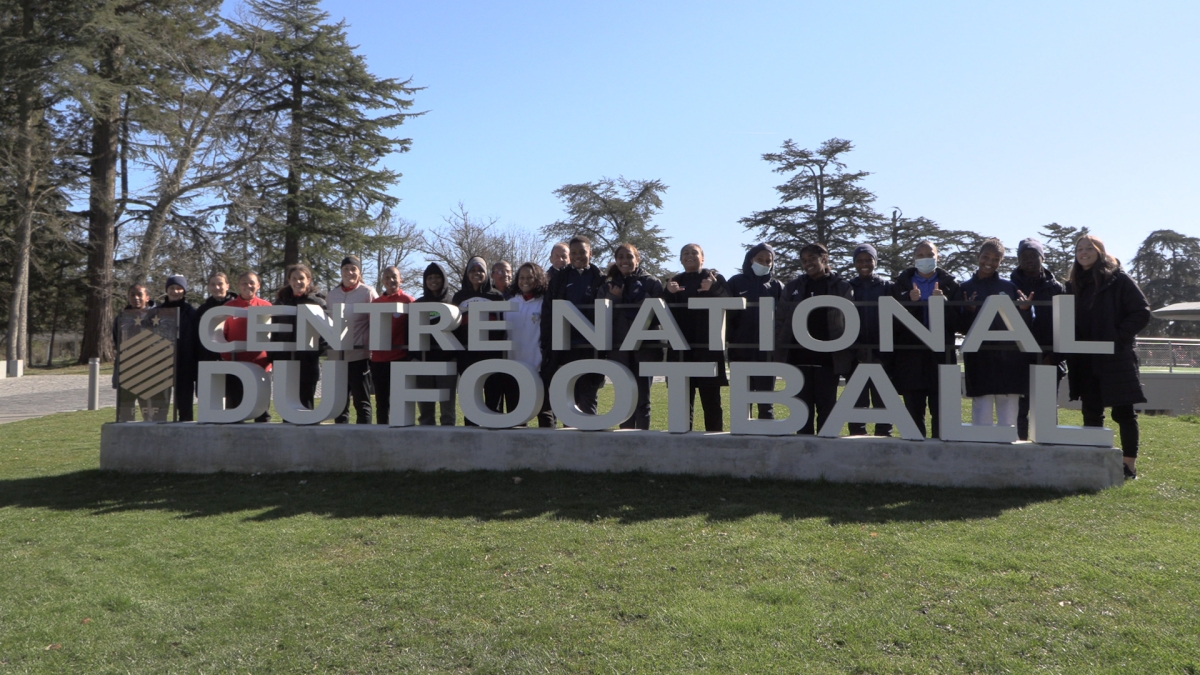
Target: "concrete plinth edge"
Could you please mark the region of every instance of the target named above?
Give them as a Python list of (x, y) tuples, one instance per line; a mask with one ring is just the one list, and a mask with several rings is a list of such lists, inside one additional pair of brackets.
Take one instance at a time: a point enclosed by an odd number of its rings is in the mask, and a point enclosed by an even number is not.
[(102, 428), (100, 462), (102, 470), (166, 473), (231, 473), (514, 470), (600, 472), (634, 472), (862, 483), (896, 483), (952, 487), (1039, 487), (1070, 491), (1099, 490), (1123, 483), (1121, 452), (1114, 448), (1034, 445), (1027, 443), (1006, 445), (930, 440), (918, 442), (889, 438), (841, 438), (735, 436), (725, 433), (670, 434), (656, 431), (589, 432), (527, 429), (493, 430), (458, 427), (389, 428), (384, 426), (259, 424), (205, 425), (198, 424), (112, 423)]

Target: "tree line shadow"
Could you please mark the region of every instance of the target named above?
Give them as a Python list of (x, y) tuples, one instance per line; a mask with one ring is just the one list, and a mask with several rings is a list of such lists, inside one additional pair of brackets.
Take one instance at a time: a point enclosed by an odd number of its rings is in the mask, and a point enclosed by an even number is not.
[(189, 519), (245, 512), (249, 521), (267, 521), (308, 514), (336, 518), (404, 516), (453, 519), (512, 520), (546, 517), (580, 521), (611, 519), (626, 523), (699, 516), (718, 523), (772, 513), (785, 520), (824, 519), (832, 524), (975, 520), (995, 517), (1009, 510), (1065, 497), (1060, 491), (1037, 489), (970, 489), (893, 485), (870, 485), (644, 474), (587, 474), (567, 472), (496, 472), (296, 473), (261, 475), (215, 474), (128, 474), (91, 470), (57, 475), (0, 481), (0, 507), (41, 508), (64, 511), (87, 511), (94, 515), (141, 511), (164, 511)]

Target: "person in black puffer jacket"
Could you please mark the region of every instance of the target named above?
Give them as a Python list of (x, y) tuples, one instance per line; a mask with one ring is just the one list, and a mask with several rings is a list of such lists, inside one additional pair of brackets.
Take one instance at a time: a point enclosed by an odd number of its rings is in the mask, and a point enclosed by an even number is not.
[[(206, 314), (211, 310), (237, 298), (237, 294), (231, 291), (227, 276), (221, 272), (217, 272), (209, 276), (207, 284), (209, 295), (197, 309), (196, 322), (198, 327)], [(220, 355), (207, 349), (203, 345), (198, 343), (197, 348), (198, 361), (220, 361)]]
[[(287, 284), (278, 291), (275, 305), (297, 306), (302, 304), (315, 305), (327, 312), (326, 296), (316, 290), (311, 269), (307, 265), (300, 263), (287, 267), (285, 277)], [(300, 363), (299, 384), (299, 400), (302, 405), (310, 409), (315, 408), (315, 391), (320, 378), (320, 355), (329, 348), (322, 339), (319, 350), (274, 351), (270, 353), (272, 361), (293, 360)], [(271, 341), (288, 342), (295, 341), (296, 316), (273, 316), (271, 321), (294, 326), (291, 333), (271, 333)]]
[(1139, 362), (1134, 348), (1137, 334), (1147, 326), (1151, 315), (1146, 297), (1134, 281), (1122, 271), (1116, 259), (1106, 253), (1103, 243), (1097, 237), (1085, 235), (1076, 242), (1076, 258), (1065, 290), (1076, 297), (1075, 338), (1084, 341), (1108, 341), (1114, 343), (1114, 354), (1067, 354), (1070, 399), (1081, 401), (1084, 426), (1099, 427), (1104, 425), (1104, 408), (1111, 408), (1113, 420), (1118, 423), (1127, 478), (1136, 478), (1136, 460), (1140, 443), (1138, 418), (1133, 405), (1147, 402), (1140, 384)]
[[(807, 404), (807, 419), (799, 434), (814, 435), (824, 423), (836, 403), (839, 376), (850, 374), (853, 362), (853, 351), (849, 349), (833, 353), (813, 351), (799, 346), (792, 328), (793, 315), (800, 303), (809, 298), (830, 295), (853, 299), (852, 286), (830, 268), (827, 249), (818, 242), (801, 247), (800, 258), (804, 271), (785, 286), (776, 319), (776, 344), (780, 352), (779, 360), (800, 368), (804, 375), (804, 383), (798, 398)], [(810, 335), (817, 340), (827, 341), (841, 337), (845, 330), (844, 315), (838, 310), (831, 308), (811, 312), (807, 319), (807, 328)]]
[(639, 363), (662, 361), (663, 349), (661, 343), (644, 342), (639, 349), (632, 351), (619, 350), (621, 345), (630, 330), (644, 300), (651, 298), (660, 298), (663, 294), (663, 286), (659, 280), (645, 273), (640, 266), (640, 254), (632, 244), (620, 243), (614, 251), (615, 262), (610, 266), (599, 297), (611, 300), (614, 306), (613, 329), (613, 351), (608, 354), (608, 359), (620, 363), (631, 369), (637, 383), (637, 402), (633, 416), (620, 424), (620, 428), (648, 430), (650, 426), (650, 393), (652, 378), (639, 376)]
[[(583, 235), (577, 235), (568, 242), (570, 264), (552, 277), (549, 283), (540, 320), (541, 338), (540, 343), (543, 355), (544, 378), (549, 382), (559, 368), (573, 361), (597, 358), (596, 350), (576, 329), (570, 329), (570, 350), (551, 350), (554, 307), (554, 301), (565, 300), (576, 306), (584, 317), (594, 323), (594, 303), (605, 280), (605, 273), (591, 261), (591, 240)], [(596, 373), (582, 375), (577, 381), (573, 394), (576, 406), (582, 413), (596, 415), (598, 406), (598, 393), (605, 381), (604, 375)]]
[[(1019, 307), (1022, 317), (1041, 347), (1041, 352), (1027, 355), (1027, 365), (1052, 365), (1057, 367), (1059, 381), (1066, 373), (1066, 364), (1062, 356), (1053, 353), (1053, 318), (1051, 302), (1054, 297), (1064, 292), (1064, 287), (1044, 265), (1044, 246), (1038, 239), (1028, 238), (1018, 243), (1017, 266), (1010, 275), (1010, 279), (1017, 289)], [(1021, 440), (1027, 440), (1029, 424), (1029, 399), (1027, 390), (1019, 403), (1017, 421), (1018, 435)], [(1029, 370), (1025, 367), (1026, 377)]]
[[(749, 305), (746, 310), (727, 312), (727, 350), (730, 362), (768, 362), (775, 360), (775, 352), (759, 350), (759, 313), (758, 304), (764, 297), (779, 300), (783, 292), (783, 282), (771, 277), (775, 255), (773, 248), (765, 243), (759, 243), (748, 250), (743, 263), (742, 272), (730, 278), (728, 282), (731, 297), (744, 297)], [(752, 391), (774, 391), (775, 377), (750, 377), (750, 387)], [(757, 404), (758, 419), (774, 419), (773, 404)], [(742, 414), (732, 410), (730, 414)]]
[(710, 378), (691, 378), (689, 384), (689, 422), (694, 419), (693, 410), (695, 398), (698, 392), (703, 411), (705, 432), (723, 432), (723, 414), (720, 389), (728, 383), (723, 350), (712, 350), (708, 348), (709, 337), (708, 312), (704, 310), (691, 310), (686, 307), (689, 298), (728, 297), (730, 293), (727, 282), (716, 270), (703, 268), (704, 252), (698, 244), (686, 244), (681, 251), (680, 259), (685, 271), (671, 278), (666, 285), (664, 298), (670, 304), (672, 313), (690, 347), (687, 351), (670, 350), (668, 358), (673, 361), (711, 363), (717, 364), (717, 376)]
[(193, 420), (195, 392), (198, 373), (199, 353), (198, 316), (196, 308), (186, 300), (186, 278), (181, 275), (171, 275), (166, 282), (166, 296), (160, 305), (164, 309), (178, 309), (178, 333), (175, 364), (176, 372), (174, 398), (175, 416), (178, 421), (189, 422)]
[[(449, 389), (450, 398), (440, 403), (440, 413), (435, 417), (439, 403), (429, 402), (417, 402), (418, 425), (433, 425), (439, 423), (444, 426), (454, 426), (456, 422), (456, 375), (447, 376), (420, 376), (416, 379), (418, 387), (425, 389)], [(446, 276), (442, 267), (436, 263), (431, 263), (425, 270), (423, 276), (423, 294), (415, 301), (419, 303), (426, 302), (452, 304), (452, 295), (446, 282)], [(409, 345), (409, 354), (419, 354), (419, 360), (435, 362), (456, 360), (456, 353), (444, 351), (433, 338), (429, 338), (429, 350), (418, 352), (416, 343)]]
[[(957, 364), (954, 342), (959, 313), (952, 306), (945, 309), (945, 353), (937, 353), (927, 348), (918, 338), (902, 325), (895, 326), (894, 381), (899, 392), (903, 395), (906, 407), (922, 434), (926, 433), (925, 417), (927, 407), (931, 416), (931, 437), (938, 438), (940, 431), (938, 364)], [(937, 265), (938, 252), (935, 244), (927, 239), (917, 244), (914, 251), (914, 266), (903, 271), (893, 283), (893, 297), (904, 303), (921, 303), (908, 305), (908, 311), (928, 327), (927, 306), (928, 297), (941, 294), (949, 301), (961, 301), (961, 287), (951, 274)]]
[[(482, 301), (503, 301), (503, 295), (493, 288), (488, 278), (488, 265), (482, 258), (474, 257), (469, 260), (464, 273), (460, 290), (453, 295), (452, 303), (460, 308), (462, 315), (462, 323), (453, 333), (463, 345), (464, 351), (458, 352), (456, 356), (460, 378), (467, 368), (483, 360), (501, 358), (503, 354), (497, 351), (469, 351), (468, 331), (467, 330), (469, 305), (474, 302)], [(490, 410), (501, 412), (503, 390), (500, 378), (492, 374), (484, 382), (484, 392), (485, 406)], [(489, 331), (489, 339), (503, 339), (503, 331)], [(477, 426), (473, 421), (466, 420), (466, 426)], [(460, 392), (460, 395), (471, 395), (471, 392)]]
[[(854, 347), (854, 368), (859, 364), (882, 364), (890, 377), (892, 369), (893, 353), (882, 354), (879, 349), (879, 312), (877, 304), (881, 297), (891, 297), (893, 283), (874, 273), (878, 263), (877, 250), (870, 244), (857, 245), (852, 259), (857, 275), (849, 281), (855, 302), (875, 303), (871, 305), (859, 305), (860, 332)], [(856, 403), (857, 408), (882, 407), (882, 400), (874, 385), (869, 385), (863, 391)], [(851, 436), (867, 435), (867, 425), (863, 423), (852, 423), (847, 426)], [(891, 435), (892, 424), (876, 423), (874, 436), (886, 437)]]

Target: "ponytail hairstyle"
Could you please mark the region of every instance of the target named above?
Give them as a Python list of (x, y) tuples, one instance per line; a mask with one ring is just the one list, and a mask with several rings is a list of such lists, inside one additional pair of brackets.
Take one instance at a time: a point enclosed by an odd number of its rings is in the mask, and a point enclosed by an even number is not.
[(1090, 275), (1092, 281), (1098, 288), (1104, 284), (1120, 266), (1119, 262), (1112, 256), (1107, 254), (1105, 246), (1099, 238), (1092, 235), (1084, 235), (1075, 241), (1075, 249), (1077, 250), (1080, 243), (1086, 241), (1092, 244), (1098, 253), (1097, 261), (1090, 270), (1085, 269), (1078, 261), (1077, 254), (1074, 258), (1067, 281), (1071, 286), (1074, 295), (1079, 296), (1086, 276)]

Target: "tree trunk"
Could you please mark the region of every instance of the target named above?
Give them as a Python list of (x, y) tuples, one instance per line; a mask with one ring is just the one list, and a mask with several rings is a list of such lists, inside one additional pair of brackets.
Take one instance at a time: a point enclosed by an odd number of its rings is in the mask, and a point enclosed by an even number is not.
[[(35, 97), (37, 93), (32, 79), (36, 64), (25, 62), (18, 90), (18, 181), (17, 192), (18, 222), (14, 240), (16, 246), (7, 331), (9, 337), (6, 356), (8, 360), (28, 360), (28, 291), (32, 234), (38, 176), (38, 170), (34, 163), (33, 151), (36, 115)], [(35, 38), (34, 4), (32, 0), (24, 0), (21, 4), (22, 18), (21, 36), (25, 41)]]
[[(111, 334), (113, 315), (113, 279), (115, 236), (115, 194), (119, 131), (121, 94), (111, 94), (99, 104), (93, 124), (90, 170), (89, 223), (88, 231), (89, 249), (87, 270), (88, 294), (80, 359), (80, 364), (86, 364), (89, 358), (99, 357), (103, 363), (112, 361), (115, 357)], [(110, 82), (116, 74), (118, 61), (123, 56), (124, 46), (119, 42), (113, 42), (103, 60), (100, 76)]]
[(291, 114), (289, 134), (289, 165), (287, 181), (286, 219), (285, 232), (284, 261), (285, 267), (300, 262), (300, 178), (299, 167), (302, 160), (302, 128), (301, 119), (303, 103), (302, 74), (297, 69), (292, 72), (292, 83)]

